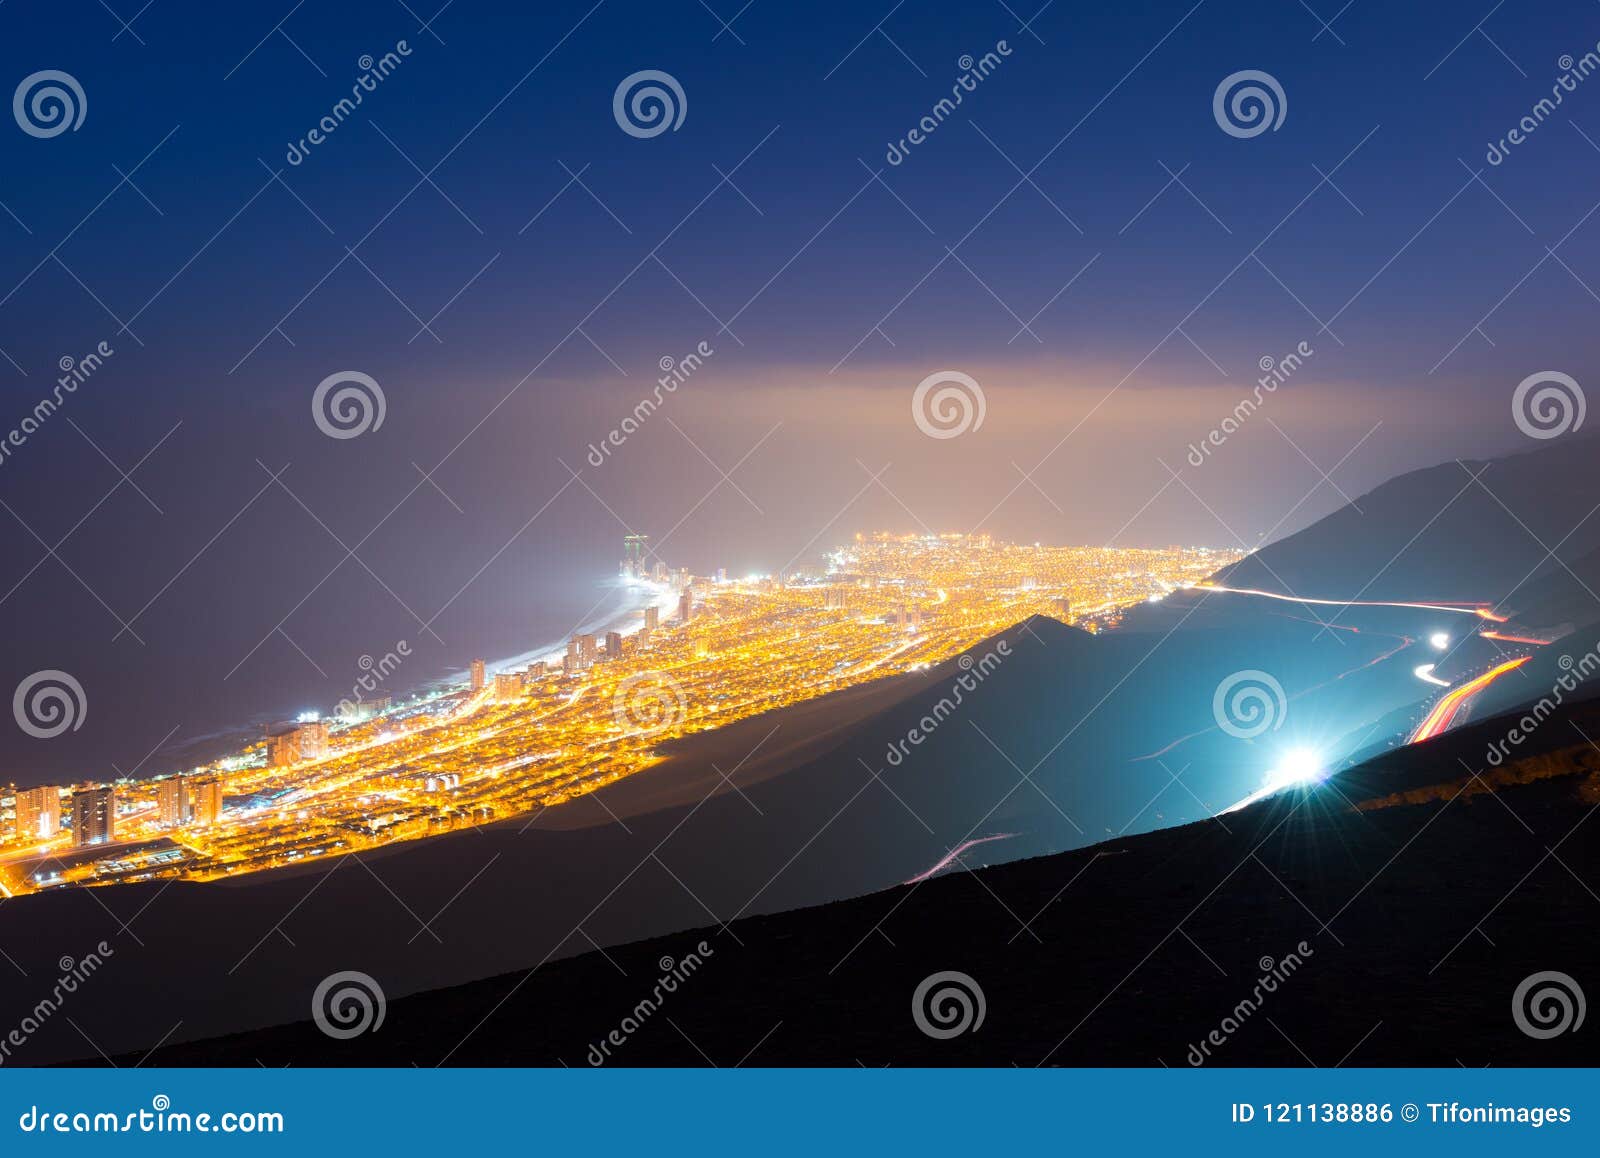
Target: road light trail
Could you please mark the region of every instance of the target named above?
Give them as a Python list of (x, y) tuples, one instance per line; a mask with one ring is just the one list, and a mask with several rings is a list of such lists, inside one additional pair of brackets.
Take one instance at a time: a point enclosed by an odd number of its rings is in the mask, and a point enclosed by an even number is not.
[(1408, 742), (1414, 744), (1433, 738), (1449, 728), (1465, 701), (1485, 688), (1501, 676), (1529, 661), (1529, 657), (1521, 657), (1500, 664), (1472, 680), (1454, 689), (1443, 696), (1413, 733)]
[(1494, 612), (1491, 605), (1482, 603), (1339, 600), (1287, 595), (1258, 589), (1243, 589), (1208, 583), (1197, 583), (1194, 588), (1200, 590), (1245, 595), (1299, 604), (1345, 607), (1384, 607), (1428, 610), (1459, 614), (1467, 614), (1498, 623), (1506, 622), (1507, 618)]
[(1002, 833), (968, 840), (949, 852), (929, 869), (903, 883), (907, 885), (918, 884), (932, 877), (955, 862), (963, 853), (977, 845), (1010, 838), (1016, 835), (1011, 833)]

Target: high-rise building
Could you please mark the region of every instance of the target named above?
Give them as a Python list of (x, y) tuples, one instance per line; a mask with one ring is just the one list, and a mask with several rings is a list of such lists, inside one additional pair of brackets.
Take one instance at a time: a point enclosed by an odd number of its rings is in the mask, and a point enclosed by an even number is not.
[(298, 729), (300, 755), (303, 760), (321, 759), (328, 754), (329, 747), (328, 743), (329, 727), (327, 722), (318, 720), (301, 724)]
[(607, 659), (613, 661), (621, 657), (623, 650), (623, 635), (617, 631), (607, 631), (605, 638), (605, 649)]
[(163, 826), (174, 827), (186, 824), (190, 819), (190, 809), (188, 795), (188, 786), (183, 777), (175, 775), (157, 783), (157, 796), (159, 819)]
[(495, 700), (500, 703), (510, 703), (520, 699), (523, 691), (523, 676), (521, 672), (510, 671), (497, 673), (495, 677)]
[(686, 589), (680, 596), (678, 607), (678, 617), (680, 621), (686, 622), (691, 618), (692, 612), (692, 594)]
[(206, 827), (216, 824), (222, 811), (221, 783), (219, 779), (212, 777), (191, 781), (188, 785), (192, 823), (197, 826)]
[(473, 693), (481, 691), (486, 685), (486, 668), (484, 659), (476, 658), (470, 662), (470, 688)]
[(328, 724), (324, 721), (313, 721), (292, 725), (270, 733), (268, 737), (271, 765), (280, 767), (307, 760), (321, 759), (328, 754)]
[(659, 628), (659, 606), (652, 604), (644, 608), (644, 628), (647, 632)]
[(60, 830), (61, 809), (59, 788), (54, 786), (43, 786), (35, 788), (20, 790), (15, 794), (15, 835), (18, 840), (47, 839), (55, 836)]
[(648, 573), (645, 558), (648, 553), (648, 535), (629, 534), (624, 537), (623, 544), (624, 552), (622, 569), (625, 574), (642, 579)]
[(299, 757), (299, 751), (296, 730), (292, 728), (284, 728), (269, 733), (267, 738), (269, 759), (269, 764), (274, 767), (282, 767), (295, 763)]
[(71, 811), (73, 823), (73, 843), (78, 847), (107, 843), (115, 839), (115, 811), (114, 790), (110, 787), (84, 787), (74, 792), (71, 801)]
[(596, 636), (592, 633), (574, 634), (569, 640), (567, 653), (575, 668), (581, 670), (592, 666), (596, 658), (597, 650)]

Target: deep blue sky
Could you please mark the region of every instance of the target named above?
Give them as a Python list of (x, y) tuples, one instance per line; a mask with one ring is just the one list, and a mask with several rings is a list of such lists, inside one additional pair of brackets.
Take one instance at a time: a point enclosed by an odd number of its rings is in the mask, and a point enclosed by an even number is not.
[[(127, 30), (96, 0), (0, 5), (0, 75), (6, 92), (41, 68), (69, 71), (88, 94), (82, 129), (40, 141), (0, 121), (0, 351), (0, 429), (11, 430), (48, 390), (56, 363), (108, 340), (117, 352), (0, 470), (9, 549), (0, 565), (7, 687), (41, 667), (78, 672), (92, 704), (85, 729), (47, 744), (6, 732), (0, 776), (100, 774), (136, 763), (158, 740), (345, 694), (361, 654), (381, 654), (450, 602), (414, 663), (416, 679), (557, 635), (592, 602), (591, 579), (614, 566), (622, 524), (669, 539), (664, 555), (695, 570), (773, 568), (862, 528), (931, 526), (1061, 542), (1238, 544), (1293, 530), (1343, 502), (1301, 450), (1351, 496), (1413, 465), (1526, 446), (1510, 421), (1510, 389), (1535, 369), (1585, 375), (1599, 310), (1600, 225), (1581, 221), (1600, 197), (1600, 79), (1586, 82), (1498, 168), (1483, 156), (1600, 36), (1600, 5), (1569, 3), (1492, 5), (1352, 3), (1331, 27), (1298, 2), (1092, 5), (1016, 3), (751, 3), (728, 30), (696, 0), (503, 6), (455, 0), (424, 30), (437, 5), (393, 1), (207, 4), (157, 0)], [(1266, 412), (1199, 469), (1184, 454), (1234, 406), (1261, 359), (1304, 340), (1317, 352)], [(925, 439), (909, 419), (911, 388), (945, 367), (972, 372), (988, 395), (986, 425), (956, 440)], [(311, 389), (346, 368), (375, 376), (388, 398), (384, 427), (351, 441), (327, 439), (310, 420)], [(1246, 141), (1223, 134), (1211, 116), (1217, 82), (1241, 68), (1269, 71), (1288, 93), (1283, 127)], [(688, 94), (682, 129), (642, 141), (620, 131), (610, 108), (616, 83), (641, 68), (670, 72)], [(656, 363), (707, 339), (718, 351), (693, 381), (600, 469), (585, 454), (648, 391)], [(413, 54), (300, 166), (284, 151), (351, 89), (361, 58), (405, 39)], [(1013, 52), (902, 165), (887, 166), (884, 151), (951, 89), (962, 58), (1003, 41)], [(170, 432), (127, 485), (106, 458), (127, 469)], [(707, 456), (728, 470), (778, 424), (724, 486)], [(387, 515), (353, 559), (312, 590)], [(316, 519), (263, 473), (272, 467)]]

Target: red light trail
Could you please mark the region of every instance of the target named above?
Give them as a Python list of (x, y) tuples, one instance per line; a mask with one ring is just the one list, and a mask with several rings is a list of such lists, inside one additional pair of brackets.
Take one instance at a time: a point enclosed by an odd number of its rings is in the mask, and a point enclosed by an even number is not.
[(1503, 675), (1527, 662), (1530, 657), (1521, 657), (1503, 663), (1445, 694), (1433, 708), (1414, 732), (1408, 742), (1413, 744), (1433, 738), (1449, 728), (1465, 701)]

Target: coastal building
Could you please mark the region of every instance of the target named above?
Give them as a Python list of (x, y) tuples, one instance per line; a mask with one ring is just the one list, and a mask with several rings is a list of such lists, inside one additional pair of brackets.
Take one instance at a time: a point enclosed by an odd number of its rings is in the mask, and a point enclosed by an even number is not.
[(623, 559), (621, 569), (626, 576), (643, 579), (647, 573), (646, 556), (649, 550), (648, 545), (649, 537), (645, 535), (629, 534), (624, 536), (623, 545)]
[(473, 693), (481, 691), (486, 685), (486, 667), (485, 660), (481, 658), (474, 658), (470, 664), (470, 688)]
[(188, 786), (190, 815), (191, 821), (195, 826), (206, 827), (216, 824), (222, 811), (222, 796), (220, 779), (213, 777), (191, 781)]
[(269, 733), (269, 758), (271, 766), (280, 767), (304, 761), (324, 758), (329, 752), (328, 723), (319, 720), (289, 725)]
[(188, 785), (182, 776), (172, 776), (158, 782), (156, 790), (159, 820), (164, 827), (177, 827), (188, 823), (190, 819), (190, 807), (188, 797)]
[(15, 795), (14, 829), (17, 840), (50, 839), (59, 833), (61, 817), (60, 789), (54, 785), (18, 790)]
[(510, 671), (497, 673), (494, 684), (496, 701), (500, 703), (513, 703), (521, 697), (523, 690), (523, 676), (521, 672)]
[(84, 787), (74, 792), (71, 798), (71, 811), (73, 826), (73, 844), (78, 847), (107, 843), (115, 839), (115, 808), (114, 789), (110, 787)]

